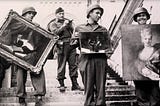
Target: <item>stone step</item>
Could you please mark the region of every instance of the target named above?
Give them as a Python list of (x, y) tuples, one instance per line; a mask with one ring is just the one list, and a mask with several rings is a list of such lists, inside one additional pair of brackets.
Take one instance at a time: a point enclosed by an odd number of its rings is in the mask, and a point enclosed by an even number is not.
[[(47, 103), (48, 102), (74, 102), (72, 101), (77, 102), (83, 102), (84, 100), (84, 95), (70, 95), (60, 94), (62, 95), (57, 95), (47, 96), (43, 97), (43, 101)], [(0, 103), (18, 103), (18, 97), (1, 97), (0, 99)], [(27, 94), (26, 102), (30, 103), (31, 102), (35, 102), (35, 97), (33, 96), (28, 96)]]
[(106, 80), (107, 79), (108, 80), (112, 80), (123, 81), (123, 79), (119, 77), (113, 77), (107, 76)]
[(128, 100), (136, 100), (136, 96), (134, 95), (106, 95), (106, 101), (115, 101)]
[[(134, 87), (131, 86), (117, 85), (118, 86), (114, 85), (114, 86), (109, 85), (105, 88), (106, 90), (106, 94), (110, 94), (114, 95), (121, 94), (134, 94), (135, 92), (135, 91)], [(4, 88), (0, 89), (0, 97), (8, 97), (6, 96), (11, 97), (16, 96), (16, 87), (11, 88), (6, 89)], [(55, 95), (55, 94), (57, 95), (61, 95), (61, 92), (58, 91), (60, 90), (56, 87), (49, 87), (47, 88), (47, 92), (46, 96)], [(82, 91), (77, 91), (79, 90), (73, 91), (71, 91), (71, 87), (67, 87), (66, 90), (65, 94), (68, 95), (83, 95), (84, 92)], [(28, 95), (33, 95), (34, 90), (33, 87), (27, 87), (26, 90)]]
[[(43, 106), (84, 106), (84, 103), (82, 102), (48, 102), (46, 103), (45, 101)], [(137, 101), (133, 100), (127, 100), (125, 101), (106, 101), (106, 106), (135, 106), (133, 104)], [(19, 103), (0, 103), (0, 106), (20, 106)], [(27, 103), (27, 106), (35, 106), (35, 103), (33, 102), (29, 103)]]
[(120, 76), (118, 74), (114, 73), (112, 74), (107, 75), (110, 77), (120, 78)]
[(127, 89), (132, 88), (130, 89), (135, 89), (133, 86), (129, 85), (106, 85), (106, 89), (116, 89), (114, 90), (119, 89)]
[[(128, 85), (106, 85), (105, 89), (108, 90), (116, 90), (114, 91), (119, 90), (127, 90), (132, 89), (130, 90), (134, 90), (136, 89), (132, 86)], [(0, 88), (0, 92), (15, 92), (16, 91), (16, 87), (11, 87), (13, 88)], [(55, 87), (47, 87), (47, 91), (53, 91), (58, 90), (58, 88), (57, 90), (58, 86), (53, 86)], [(32, 87), (26, 87), (26, 91), (29, 92), (35, 91), (34, 90), (34, 88)], [(67, 89), (65, 90), (69, 91), (74, 92), (72, 91), (71, 90), (71, 86), (67, 86)]]
[(129, 90), (131, 89), (127, 90), (116, 90), (118, 91), (112, 90), (106, 90), (106, 95), (127, 95), (125, 94), (130, 95), (134, 95), (135, 94), (135, 90)]
[[(43, 97), (43, 101), (47, 103), (50, 102), (74, 102), (72, 101), (77, 102), (83, 102), (84, 100), (84, 95), (67, 95), (63, 94), (65, 95), (53, 95), (49, 97)], [(106, 102), (109, 101), (107, 102), (114, 101), (121, 101), (134, 100), (132, 101), (136, 100), (136, 99), (135, 95), (106, 95)], [(0, 99), (0, 103), (18, 103), (18, 97), (3, 97), (1, 98)], [(28, 95), (26, 101), (30, 103), (31, 102), (35, 102), (35, 97), (33, 96), (28, 97)]]
[[(45, 97), (44, 96), (44, 101), (47, 102), (63, 102), (67, 101), (82, 102), (84, 101), (84, 96), (83, 91), (71, 91), (69, 87), (68, 89), (67, 87), (66, 92), (62, 93), (56, 88), (47, 88), (47, 93)], [(118, 101), (127, 100), (133, 100), (135, 99), (134, 92), (134, 88), (132, 87), (122, 85), (120, 86), (112, 86), (106, 87), (106, 100), (109, 101), (120, 100)], [(4, 89), (4, 88), (0, 90), (0, 102), (3, 103), (14, 103), (18, 102), (15, 92), (16, 92), (16, 88)], [(33, 95), (34, 89), (31, 87), (27, 87), (27, 101), (30, 102), (34, 102), (34, 100), (35, 100)]]
[(107, 82), (107, 85), (128, 85), (128, 83), (124, 82), (118, 82), (114, 81), (112, 82)]
[(134, 100), (125, 100), (121, 101), (106, 101), (107, 106), (136, 106), (138, 105), (133, 105), (138, 101)]
[(106, 81), (108, 82), (106, 83), (111, 83), (120, 82), (124, 82), (125, 84), (125, 81), (121, 80), (111, 79)]
[[(65, 92), (65, 95), (63, 95), (63, 93), (58, 92), (60, 91), (54, 92), (56, 91), (52, 92), (50, 91), (44, 96), (46, 97), (61, 96), (71, 97), (75, 95), (78, 96), (83, 96), (84, 95), (83, 92), (79, 92), (73, 93), (75, 92), (71, 93), (73, 92)], [(133, 91), (129, 90), (124, 90), (114, 91), (110, 91), (112, 90), (108, 91), (106, 89), (106, 95), (134, 95), (135, 93), (134, 89)], [(13, 93), (7, 92), (9, 93), (6, 92), (4, 93), (0, 93), (1, 96), (0, 97), (4, 97), (2, 98), (7, 97), (15, 97), (16, 96), (15, 92)], [(33, 96), (33, 92), (27, 92), (27, 98), (31, 98)]]
[[(59, 97), (59, 96), (63, 97), (61, 96), (65, 97), (69, 97), (73, 98), (71, 97), (76, 96), (83, 97), (84, 95), (82, 91), (76, 92), (77, 91), (71, 92), (69, 92), (67, 91), (63, 93), (58, 92), (60, 91), (54, 92), (56, 91), (52, 92), (50, 91), (44, 96), (47, 97)], [(106, 89), (106, 95), (114, 96), (117, 95), (121, 95), (119, 96), (124, 95), (124, 96), (127, 95), (131, 95), (131, 96), (135, 94), (135, 92), (130, 90), (126, 90), (114, 91), (113, 90), (107, 91)], [(15, 92), (11, 93), (12, 92), (4, 92), (6, 93), (1, 93), (1, 96), (0, 97), (4, 98), (5, 97), (16, 97), (16, 96)], [(27, 98), (33, 98), (34, 97), (33, 92), (27, 92)]]
[[(44, 103), (43, 106), (83, 106), (83, 103), (79, 102), (52, 102), (48, 103)], [(0, 106), (20, 106), (20, 104), (18, 103), (0, 103)], [(35, 103), (33, 102), (29, 103), (27, 103), (27, 106), (35, 106)]]

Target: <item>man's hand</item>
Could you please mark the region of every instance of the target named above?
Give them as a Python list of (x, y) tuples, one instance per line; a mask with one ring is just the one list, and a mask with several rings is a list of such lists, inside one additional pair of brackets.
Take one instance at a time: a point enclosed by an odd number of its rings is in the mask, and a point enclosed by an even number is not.
[(109, 49), (106, 49), (105, 52), (107, 57), (110, 58), (113, 53), (113, 50)]
[(23, 46), (22, 48), (25, 54), (26, 53), (31, 53), (32, 52), (27, 46)]
[(63, 24), (63, 26), (68, 26), (70, 22), (68, 21), (70, 20), (65, 20)]
[(79, 38), (80, 37), (80, 33), (79, 32), (75, 32), (73, 36), (73, 38)]
[(13, 60), (8, 58), (5, 60), (9, 63), (7, 64), (13, 63)]
[(78, 40), (76, 39), (71, 39), (70, 45), (77, 45), (78, 44)]
[(37, 27), (40, 27), (40, 24), (36, 23), (33, 24)]

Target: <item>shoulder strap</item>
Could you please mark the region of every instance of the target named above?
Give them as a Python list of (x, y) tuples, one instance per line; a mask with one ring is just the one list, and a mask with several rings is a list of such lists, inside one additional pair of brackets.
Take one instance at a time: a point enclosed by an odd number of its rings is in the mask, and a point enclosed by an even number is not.
[(49, 27), (50, 24), (56, 20), (54, 19), (52, 19), (47, 25), (47, 29), (50, 33), (51, 31)]

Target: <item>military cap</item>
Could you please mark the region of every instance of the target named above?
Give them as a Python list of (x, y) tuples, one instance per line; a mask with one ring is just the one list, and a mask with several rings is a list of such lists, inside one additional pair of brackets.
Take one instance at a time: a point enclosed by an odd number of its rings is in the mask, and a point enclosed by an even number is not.
[(55, 14), (59, 13), (60, 12), (64, 12), (64, 8), (63, 10), (60, 6), (57, 10), (56, 8)]

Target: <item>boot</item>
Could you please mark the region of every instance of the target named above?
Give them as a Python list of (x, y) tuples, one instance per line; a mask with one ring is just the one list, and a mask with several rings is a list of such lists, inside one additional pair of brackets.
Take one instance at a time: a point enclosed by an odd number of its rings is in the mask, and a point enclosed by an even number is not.
[(25, 98), (19, 97), (19, 100), (20, 106), (27, 106), (27, 104), (25, 100)]
[(72, 83), (72, 87), (71, 90), (78, 90), (83, 91), (83, 90), (79, 85), (77, 81), (77, 78), (76, 77), (72, 77), (71, 79)]
[(43, 106), (42, 96), (35, 96), (35, 106)]
[(64, 80), (60, 79), (62, 80), (58, 80), (60, 85), (59, 89), (61, 93), (62, 92), (65, 92), (65, 89)]

